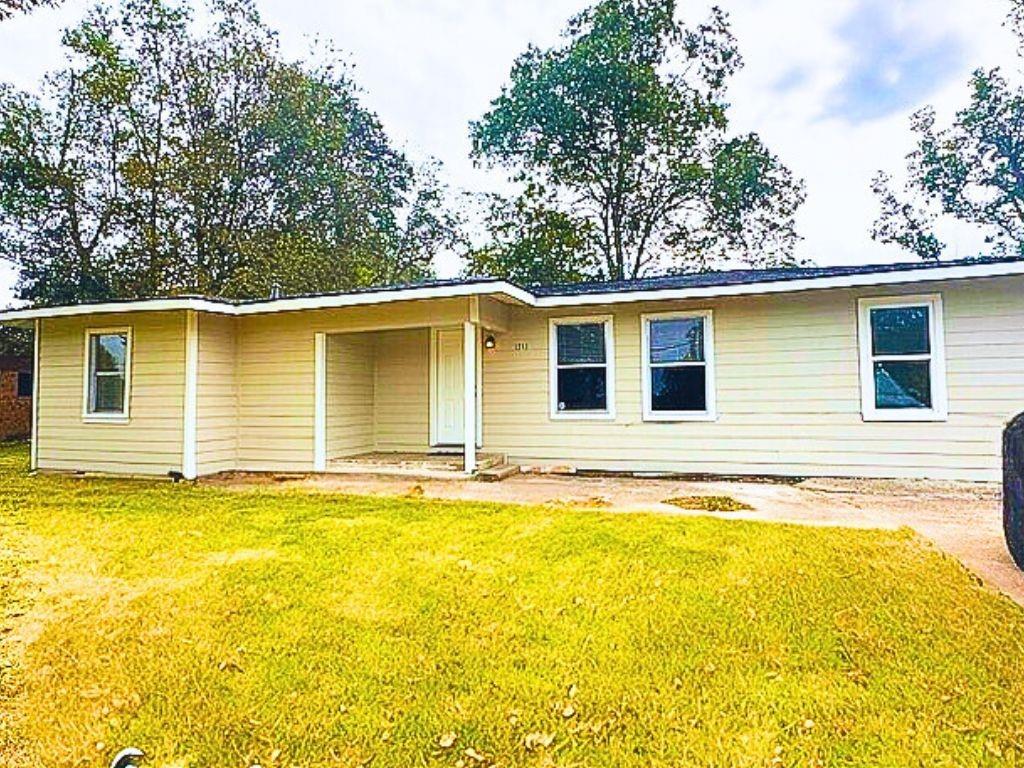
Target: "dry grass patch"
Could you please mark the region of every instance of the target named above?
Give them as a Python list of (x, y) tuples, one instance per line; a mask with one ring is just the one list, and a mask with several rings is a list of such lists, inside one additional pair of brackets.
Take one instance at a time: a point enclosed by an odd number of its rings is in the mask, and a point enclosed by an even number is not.
[(245, 489), (27, 476), (24, 449), (1, 449), (0, 465), (0, 765), (103, 767), (120, 746), (139, 746), (157, 766), (470, 766), (997, 766), (1024, 762), (1024, 611), (978, 586), (967, 571), (903, 533), (838, 530), (655, 515), (335, 495), (263, 487)]
[(728, 496), (710, 495), (694, 495), (696, 496), (673, 497), (662, 502), (682, 509), (712, 512), (732, 512), (753, 510), (752, 506)]

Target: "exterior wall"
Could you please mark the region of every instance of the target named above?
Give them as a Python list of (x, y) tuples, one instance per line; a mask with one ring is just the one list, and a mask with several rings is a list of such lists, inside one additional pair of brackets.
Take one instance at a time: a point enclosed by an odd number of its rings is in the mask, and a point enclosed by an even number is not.
[[(198, 449), (200, 474), (226, 470), (310, 471), (313, 465), (314, 335), (330, 333), (328, 347), (328, 457), (369, 450), (424, 450), (429, 440), (429, 326), (456, 325), (477, 313), (484, 325), (496, 325), (497, 349), (482, 352), (484, 450), (503, 453), (521, 463), (596, 469), (726, 474), (829, 475), (999, 480), (1002, 426), (1024, 408), (1024, 277), (874, 289), (849, 289), (712, 300), (578, 307), (555, 311), (480, 304), (458, 299), (231, 318), (202, 314), (199, 319)], [(40, 340), (38, 460), (41, 469), (101, 471), (161, 475), (182, 470), (185, 336), (184, 311), (43, 319)], [(937, 423), (864, 422), (861, 415), (857, 330), (857, 298), (936, 292), (943, 294), (949, 418)], [(713, 310), (718, 417), (716, 422), (644, 422), (641, 412), (641, 313), (684, 309)], [(548, 319), (606, 313), (614, 316), (616, 417), (614, 421), (551, 420), (548, 393)], [(85, 329), (128, 325), (133, 329), (130, 419), (126, 424), (89, 424), (82, 421)]]
[[(446, 299), (349, 308), (256, 315), (238, 318), (238, 347), (239, 423), (238, 468), (242, 470), (309, 471), (313, 468), (315, 334), (370, 331), (401, 330), (426, 337), (426, 326), (460, 324), (469, 317), (470, 301), (466, 299)], [(390, 369), (398, 381), (375, 389), (378, 447), (384, 450), (424, 449), (428, 438), (425, 425), (429, 408), (421, 407), (402, 383), (416, 376), (415, 370), (397, 369), (387, 359), (374, 379), (378, 384)], [(394, 344), (398, 355), (410, 362), (409, 335), (381, 333), (386, 339), (376, 346), (378, 358), (390, 356), (390, 344)], [(429, 347), (424, 340), (422, 352), (425, 366)], [(421, 402), (428, 403), (426, 389)]]
[[(896, 288), (819, 291), (784, 295), (638, 305), (571, 307), (558, 311), (514, 309), (510, 332), (499, 335), (497, 349), (484, 352), (483, 418), (485, 450), (507, 453), (514, 462), (596, 469), (756, 475), (915, 477), (998, 481), (1001, 473), (1001, 432), (1008, 419), (1024, 410), (1024, 277), (953, 284), (925, 284)], [(857, 298), (931, 292), (943, 293), (950, 414), (946, 423), (868, 423), (862, 420), (858, 371)], [(644, 422), (641, 405), (641, 312), (711, 308), (714, 314), (718, 415), (716, 422)], [(548, 374), (548, 318), (608, 313), (614, 316), (616, 416), (615, 421), (570, 421), (549, 419)]]
[(199, 476), (235, 469), (237, 463), (238, 411), (236, 371), (236, 318), (200, 313), (198, 317), (199, 344), (197, 402), (197, 451)]
[(375, 352), (373, 335), (358, 333), (354, 334), (336, 334), (327, 337), (327, 459), (331, 459), (373, 450), (375, 445), (374, 427)]
[[(18, 383), (19, 371), (12, 369), (0, 370), (0, 440), (28, 437), (31, 431), (32, 397), (18, 397)], [(31, 371), (31, 362), (25, 370)]]
[[(40, 340), (38, 424), (38, 468), (46, 470), (69, 470), (161, 475), (182, 470), (185, 333), (185, 312), (155, 312), (126, 315), (98, 315), (86, 317), (50, 318), (42, 320)], [(83, 416), (86, 328), (131, 326), (132, 330), (131, 381), (128, 423), (85, 423)]]
[(422, 329), (376, 333), (376, 359), (374, 413), (376, 448), (382, 451), (423, 451), (429, 447), (429, 330)]

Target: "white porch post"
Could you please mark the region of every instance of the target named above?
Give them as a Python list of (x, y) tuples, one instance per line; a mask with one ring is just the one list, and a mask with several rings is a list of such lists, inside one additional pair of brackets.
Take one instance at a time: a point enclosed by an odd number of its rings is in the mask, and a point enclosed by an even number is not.
[(326, 397), (327, 340), (325, 333), (319, 332), (314, 335), (314, 447), (313, 456), (314, 472), (326, 472), (326, 410), (327, 406)]
[(476, 324), (468, 321), (463, 323), (464, 361), (464, 470), (468, 475), (476, 471), (477, 405), (477, 339)]

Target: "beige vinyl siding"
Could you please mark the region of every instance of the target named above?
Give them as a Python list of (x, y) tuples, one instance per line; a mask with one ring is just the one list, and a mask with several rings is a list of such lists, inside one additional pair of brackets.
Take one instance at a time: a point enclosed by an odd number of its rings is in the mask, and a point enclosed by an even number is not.
[[(513, 310), (512, 328), (484, 358), (484, 443), (486, 450), (504, 452), (520, 462), (598, 469), (734, 474), (825, 475), (999, 480), (1001, 469), (1001, 430), (1013, 415), (1024, 410), (1024, 278), (884, 289), (816, 291), (789, 295), (733, 298), (710, 301), (567, 308), (563, 311)], [(934, 292), (943, 294), (950, 412), (948, 421), (937, 423), (867, 423), (861, 418), (857, 330), (857, 297)], [(714, 422), (644, 422), (641, 409), (640, 314), (685, 309), (713, 309), (719, 418)], [(611, 313), (614, 317), (616, 413), (615, 421), (569, 421), (549, 419), (548, 374), (548, 317)], [(527, 344), (527, 350), (515, 351), (516, 342)]]
[[(181, 471), (184, 388), (185, 312), (161, 312), (46, 319), (41, 320), (39, 375), (38, 432), (38, 466), (44, 470), (66, 470), (158, 475)], [(85, 344), (86, 328), (130, 327), (132, 331), (131, 382), (128, 423), (86, 423), (83, 419), (84, 388), (86, 359)]]
[(376, 448), (382, 451), (421, 451), (429, 448), (429, 332), (426, 328), (404, 331), (395, 331), (376, 334), (376, 360), (374, 413)]
[(200, 313), (198, 317), (199, 344), (197, 400), (197, 449), (199, 474), (204, 475), (233, 470), (237, 464), (237, 442), (238, 424), (237, 419), (236, 346), (236, 318)]
[[(460, 324), (469, 317), (469, 299), (442, 299), (340, 309), (304, 311), (242, 317), (238, 322), (239, 470), (311, 471), (313, 463), (314, 397), (314, 339), (316, 332), (337, 333), (380, 331), (386, 342), (375, 345), (377, 359), (385, 356), (393, 342), (397, 355), (382, 363), (385, 372), (375, 375), (375, 420), (380, 450), (422, 449), (427, 445), (428, 391), (426, 372), (422, 375), (423, 388), (405, 386), (407, 381), (420, 382), (418, 370), (426, 371), (428, 355), (427, 327)], [(423, 339), (422, 357), (409, 347), (411, 338)], [(405, 360), (411, 368), (396, 365), (397, 360)], [(396, 381), (383, 381), (389, 371)]]
[(375, 366), (374, 335), (355, 332), (355, 334), (334, 334), (327, 337), (327, 392), (327, 459), (331, 459), (374, 450), (374, 370)]

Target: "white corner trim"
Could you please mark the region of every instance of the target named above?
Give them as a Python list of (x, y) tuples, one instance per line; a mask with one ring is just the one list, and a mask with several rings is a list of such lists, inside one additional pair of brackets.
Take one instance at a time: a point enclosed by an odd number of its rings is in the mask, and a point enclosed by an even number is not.
[(428, 343), (429, 341), (428, 382), (429, 412), (428, 417), (428, 443), (430, 447), (436, 446), (438, 442), (437, 438), (438, 402), (438, 383), (437, 360), (438, 346), (437, 342), (439, 327), (432, 326), (429, 330)]
[[(649, 313), (641, 314), (641, 352), (642, 417), (645, 422), (714, 422), (718, 419), (717, 406), (713, 310), (707, 309), (688, 311)], [(652, 321), (675, 319), (691, 319), (700, 317), (704, 322), (704, 360), (702, 365), (705, 369), (705, 411), (654, 411), (652, 407), (652, 366), (650, 360), (650, 325)], [(700, 362), (686, 365), (701, 365)]]
[[(614, 319), (611, 314), (549, 318), (548, 348), (549, 398), (549, 416), (550, 420), (567, 421), (614, 421), (616, 417), (616, 401), (615, 388), (616, 366), (614, 335)], [(604, 325), (606, 382), (606, 409), (601, 411), (560, 411), (558, 405), (557, 326), (562, 325), (591, 324), (600, 323)]]
[(463, 434), (464, 446), (464, 472), (471, 475), (476, 471), (477, 461), (476, 451), (477, 431), (476, 421), (477, 412), (477, 324), (471, 321), (463, 322), (463, 344), (464, 390), (463, 394), (464, 428)]
[(198, 386), (199, 364), (199, 334), (198, 315), (196, 311), (190, 309), (186, 314), (185, 355), (185, 385), (184, 394), (182, 475), (190, 481), (198, 477)]
[[(130, 420), (131, 393), (133, 373), (133, 330), (131, 326), (117, 326), (115, 327), (89, 327), (84, 330), (83, 359), (83, 370), (82, 421), (86, 423), (128, 424)], [(121, 412), (107, 412), (95, 413), (90, 411), (90, 392), (92, 372), (92, 366), (90, 345), (91, 337), (105, 334), (124, 334), (126, 338), (126, 345), (123, 402)]]
[[(943, 304), (941, 294), (885, 296), (858, 299), (857, 326), (862, 417), (864, 421), (895, 422), (940, 422), (948, 420), (948, 393), (944, 327)], [(929, 328), (930, 354), (919, 358), (929, 360), (932, 408), (877, 409), (874, 376), (874, 356), (872, 350), (872, 333), (870, 315), (871, 309), (883, 307), (895, 308), (916, 306), (929, 306)]]
[(40, 362), (42, 320), (37, 318), (34, 322), (33, 381), (33, 390), (30, 456), (30, 470), (35, 471), (38, 467), (38, 460), (39, 446), (38, 441), (39, 427)]
[(316, 332), (314, 336), (314, 413), (313, 458), (314, 472), (325, 472), (327, 460), (326, 439), (327, 415), (327, 334), (322, 332)]

